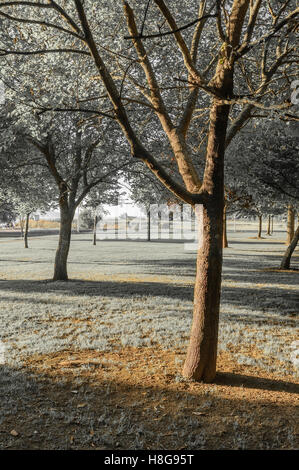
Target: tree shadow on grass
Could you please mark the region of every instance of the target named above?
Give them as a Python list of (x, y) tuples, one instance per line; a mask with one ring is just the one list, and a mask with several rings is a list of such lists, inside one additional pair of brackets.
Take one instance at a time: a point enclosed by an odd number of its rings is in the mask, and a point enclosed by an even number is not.
[[(137, 279), (136, 282), (130, 281), (85, 281), (74, 279), (67, 282), (55, 282), (48, 280), (43, 281), (37, 280), (1, 280), (0, 285), (0, 291), (7, 297), (7, 292), (11, 292), (23, 294), (36, 293), (61, 295), (67, 297), (74, 296), (101, 297), (109, 297), (121, 299), (139, 297), (157, 297), (175, 299), (189, 302), (193, 302), (193, 286), (178, 283), (158, 282), (149, 282)], [(238, 313), (238, 308), (245, 308), (249, 310), (270, 313), (266, 315), (256, 314), (251, 318), (247, 315), (247, 321), (251, 323), (267, 322), (272, 311), (275, 318), (285, 320), (285, 316), (298, 313), (299, 294), (294, 290), (277, 289), (269, 287), (255, 288), (253, 283), (253, 288), (246, 286), (222, 286), (221, 306), (227, 305), (226, 310), (231, 309), (232, 315), (225, 314), (227, 319), (235, 320)], [(38, 303), (40, 299), (36, 298), (34, 302)], [(26, 296), (22, 299), (26, 303)], [(242, 311), (238, 318), (243, 316)]]
[(279, 240), (273, 239), (269, 237), (264, 237), (260, 239), (256, 238), (256, 239), (249, 238), (237, 239), (233, 239), (229, 240), (229, 247), (233, 248), (235, 244), (236, 245), (265, 245), (269, 247), (270, 250), (272, 244), (273, 245), (281, 245), (281, 249), (283, 250), (285, 245)]
[(83, 281), (79, 279), (72, 279), (67, 282), (63, 281), (58, 281), (54, 282), (50, 280), (46, 280), (42, 281), (38, 280), (2, 280), (0, 283), (0, 291), (10, 291), (24, 293), (51, 293), (60, 294), (65, 296), (84, 295), (94, 297), (105, 297), (128, 298), (135, 296), (147, 296), (172, 297), (183, 300), (192, 300), (193, 296), (193, 287), (176, 284), (172, 284), (156, 282), (142, 282), (108, 281)]
[[(96, 369), (86, 376), (83, 368), (73, 376), (58, 369), (56, 376), (31, 372), (27, 369), (17, 370), (5, 365), (0, 367), (0, 400), (1, 406), (0, 449), (57, 449), (104, 449), (108, 450), (141, 449), (211, 449), (262, 448), (266, 449), (283, 448), (293, 448), (295, 438), (296, 412), (295, 401), (289, 398), (285, 403), (281, 400), (276, 403), (272, 392), (287, 392), (291, 394), (298, 392), (295, 383), (265, 379), (261, 377), (249, 377), (237, 374), (218, 374), (213, 394), (209, 393), (211, 385), (182, 383), (170, 388), (169, 383), (174, 381), (174, 377), (151, 376), (148, 382), (146, 374), (142, 383), (140, 375), (137, 382), (129, 381), (125, 382), (107, 372), (103, 375), (97, 375)], [(252, 395), (244, 397), (247, 387), (252, 390)], [(117, 364), (121, 374), (124, 364)], [(262, 391), (266, 392), (260, 400), (259, 395)], [(229, 391), (232, 385), (236, 391)]]
[(20, 259), (12, 259), (9, 258), (5, 259), (0, 259), (0, 262), (4, 262), (5, 263), (10, 262), (8, 263), (13, 263), (20, 264), (18, 263), (24, 264), (22, 263), (37, 264), (51, 264), (52, 266), (53, 262), (50, 260), (44, 260)]
[(270, 284), (281, 284), (299, 286), (299, 273), (283, 271), (269, 271), (270, 268), (278, 269), (280, 264), (281, 257), (276, 255), (267, 255), (267, 257), (262, 257), (258, 260), (258, 255), (252, 255), (249, 257), (238, 253), (237, 258), (232, 255), (228, 256), (225, 256), (223, 266), (223, 280), (229, 280), (238, 281), (251, 283), (252, 285), (265, 283)]
[(236, 373), (218, 372), (216, 377), (215, 384), (220, 385), (226, 385), (232, 387), (241, 387), (253, 389), (282, 392), (286, 392), (295, 394), (299, 394), (299, 384), (291, 382), (287, 382), (283, 380), (278, 380), (268, 379), (263, 377), (259, 377), (244, 375)]

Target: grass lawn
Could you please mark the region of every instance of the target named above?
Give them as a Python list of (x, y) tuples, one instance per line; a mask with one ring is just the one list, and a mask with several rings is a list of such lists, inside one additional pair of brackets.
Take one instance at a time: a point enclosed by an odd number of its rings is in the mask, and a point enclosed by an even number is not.
[(285, 233), (278, 232), (261, 240), (254, 239), (255, 233), (248, 226), (245, 231), (229, 232), (230, 248), (224, 250), (224, 261), (219, 344), (218, 374), (214, 385), (186, 381), (180, 374), (191, 326), (193, 286), (195, 271), (195, 253), (186, 251), (183, 243), (123, 241), (99, 241), (94, 248), (91, 234), (74, 234), (69, 259), (69, 282), (51, 282), (57, 235), (29, 238), (29, 249), (24, 249), (21, 239), (0, 237), (0, 339), (5, 348), (3, 362), (0, 366), (0, 449), (293, 449), (299, 446), (296, 410), (298, 403), (298, 350), (299, 270), (298, 248), (292, 259), (293, 271), (277, 271), (284, 248)]

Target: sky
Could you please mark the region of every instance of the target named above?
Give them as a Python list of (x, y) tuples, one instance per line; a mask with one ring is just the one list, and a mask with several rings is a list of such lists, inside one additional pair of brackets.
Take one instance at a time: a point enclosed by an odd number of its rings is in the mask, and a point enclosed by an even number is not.
[[(119, 216), (127, 212), (127, 215), (131, 217), (138, 217), (143, 214), (141, 210), (135, 205), (133, 201), (130, 197), (130, 190), (126, 185), (122, 185), (122, 195), (119, 199), (119, 206), (103, 205), (104, 209), (109, 211), (109, 215), (106, 217), (114, 217)], [(60, 214), (59, 210), (53, 210), (48, 212), (44, 214), (40, 214), (41, 219), (51, 220), (60, 218)], [(75, 216), (77, 219), (78, 211), (77, 209)], [(125, 181), (120, 180), (120, 184)], [(83, 208), (79, 209), (83, 211)]]
[[(142, 214), (143, 214), (141, 210), (135, 205), (131, 203), (127, 203), (129, 204), (120, 204), (119, 206), (115, 206), (103, 205), (104, 209), (109, 211), (109, 213), (106, 217), (115, 217), (119, 215), (119, 216), (127, 212), (128, 216), (133, 217), (138, 217)], [(41, 219), (50, 220), (58, 219), (60, 218), (60, 214), (59, 210), (54, 210), (48, 212), (44, 214), (39, 213)], [(78, 212), (79, 211), (76, 211), (75, 218), (77, 218)], [(81, 207), (80, 211), (84, 209), (82, 208)]]

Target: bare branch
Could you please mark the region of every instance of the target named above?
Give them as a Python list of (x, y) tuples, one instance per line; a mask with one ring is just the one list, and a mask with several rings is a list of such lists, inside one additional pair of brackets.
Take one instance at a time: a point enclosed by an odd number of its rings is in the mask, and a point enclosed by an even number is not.
[(244, 42), (238, 49), (236, 54), (237, 58), (245, 54), (253, 48), (257, 46), (263, 42), (267, 42), (268, 41), (279, 31), (286, 25), (299, 15), (299, 7), (298, 7), (290, 13), (280, 22), (274, 27), (272, 28), (271, 32), (248, 44)]
[(19, 6), (27, 6), (39, 8), (52, 8), (51, 5), (50, 5), (43, 3), (34, 2), (28, 1), (12, 1), (8, 2), (3, 2), (1, 3), (0, 8), (4, 7)]
[(80, 35), (73, 31), (71, 31), (55, 24), (44, 21), (37, 20), (24, 18), (16, 17), (10, 15), (0, 11), (0, 16), (15, 22), (29, 24), (37, 25), (51, 28), (55, 29), (61, 32), (69, 34), (79, 39), (83, 39)]
[(247, 27), (247, 30), (244, 39), (244, 44), (248, 44), (250, 42), (256, 22), (262, 0), (256, 0), (256, 1), (253, 6), (250, 7), (250, 15)]
[(55, 9), (60, 15), (71, 27), (80, 37), (82, 34), (81, 30), (74, 20), (70, 17), (64, 9), (53, 0), (47, 0), (53, 9)]
[(99, 116), (107, 117), (107, 118), (115, 120), (115, 117), (107, 113), (92, 109), (76, 108), (69, 108), (51, 107), (53, 108), (47, 107), (38, 107), (37, 109), (41, 110), (38, 113), (39, 115), (44, 113), (53, 111), (58, 112), (75, 112), (93, 114)]
[[(156, 4), (165, 18), (171, 30), (171, 34), (173, 34), (178, 46), (181, 51), (185, 65), (189, 73), (197, 83), (203, 84), (204, 80), (194, 66), (192, 58), (189, 50), (187, 46), (173, 17), (170, 11), (163, 0), (153, 0)], [(197, 22), (205, 18), (201, 18), (194, 21)]]
[(147, 14), (150, 4), (151, 0), (148, 0), (145, 10), (144, 16), (141, 28), (140, 35), (141, 37), (143, 34), (143, 32), (145, 25)]
[[(190, 52), (194, 65), (196, 64), (196, 61), (198, 53), (198, 47), (201, 36), (206, 20), (202, 18), (204, 16), (206, 4), (206, 0), (201, 0), (199, 8), (198, 17), (198, 19), (201, 18), (201, 21), (199, 21), (194, 31), (192, 39)], [(213, 8), (213, 5), (208, 12), (209, 14)]]
[(205, 15), (181, 27), (176, 27), (176, 28), (166, 32), (161, 33), (156, 33), (148, 35), (138, 34), (134, 36), (124, 36), (124, 39), (149, 39), (158, 38), (173, 34), (176, 34), (182, 31), (191, 27), (199, 22), (209, 18), (213, 18), (217, 16), (218, 15), (212, 14), (214, 15)]
[[(157, 113), (163, 127), (166, 132), (170, 132), (174, 127), (174, 126), (168, 114), (160, 92), (158, 84), (152, 67), (145, 49), (142, 42), (140, 38), (133, 40), (134, 46), (138, 56), (140, 62), (145, 74), (150, 91), (151, 95), (151, 102)], [(129, 31), (134, 36), (137, 32), (137, 27), (135, 21), (133, 10), (129, 6), (126, 2), (124, 8), (124, 9)]]
[(220, 5), (221, 7), (221, 0), (217, 0), (216, 3), (216, 13), (218, 34), (220, 39), (222, 42), (226, 42), (226, 38), (222, 27), (221, 16)]
[(0, 57), (2, 56), (15, 55), (22, 55), (26, 56), (31, 55), (39, 55), (57, 53), (72, 53), (81, 54), (89, 56), (91, 55), (86, 51), (81, 50), (77, 49), (62, 48), (60, 49), (43, 49), (32, 51), (27, 51), (9, 50), (1, 49), (0, 47)]

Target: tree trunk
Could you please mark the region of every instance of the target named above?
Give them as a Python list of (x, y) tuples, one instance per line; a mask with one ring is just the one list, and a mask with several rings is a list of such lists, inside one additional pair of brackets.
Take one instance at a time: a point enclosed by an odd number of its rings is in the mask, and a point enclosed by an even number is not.
[(149, 209), (147, 212), (147, 241), (151, 241), (151, 213)]
[(94, 219), (93, 232), (93, 244), (95, 247), (96, 243), (96, 231), (98, 218), (97, 215), (94, 215)]
[(54, 273), (53, 280), (55, 281), (59, 280), (64, 281), (68, 281), (67, 268), (67, 260), (69, 251), (71, 236), (72, 225), (73, 215), (69, 209), (64, 207), (60, 207), (60, 223), (59, 242), (56, 254), (54, 268)]
[(295, 212), (293, 207), (290, 203), (288, 206), (287, 219), (287, 237), (286, 244), (289, 246), (291, 243), (294, 236), (295, 224)]
[[(180, 235), (179, 235), (181, 240), (184, 240), (184, 209), (182, 203), (180, 206)], [(191, 230), (194, 230), (195, 228), (195, 223), (194, 225), (195, 219), (192, 219), (192, 216), (194, 213), (193, 209), (191, 212)]]
[(223, 248), (228, 248), (227, 231), (227, 221), (226, 210), (226, 206), (224, 206), (223, 215), (223, 236), (222, 238), (223, 242), (222, 244)]
[(22, 219), (20, 215), (20, 224), (21, 238), (24, 238), (24, 222), (23, 217)]
[(80, 206), (79, 204), (77, 211), (77, 233), (80, 233)]
[(162, 228), (161, 217), (162, 219), (161, 211), (159, 210), (157, 215), (158, 217), (158, 239), (161, 240), (161, 234)]
[(25, 222), (24, 239), (24, 244), (25, 248), (28, 248), (28, 239), (29, 223), (30, 213), (27, 213), (26, 216)]
[(271, 219), (271, 236), (273, 234), (274, 230), (274, 217), (272, 214)]
[(299, 237), (299, 224), (290, 243), (285, 252), (281, 262), (280, 269), (289, 269), (290, 267), (290, 265), (291, 257), (298, 243)]
[(216, 100), (212, 107), (210, 117), (210, 124), (204, 180), (204, 188), (207, 192), (208, 197), (202, 209), (202, 243), (197, 256), (197, 270), (195, 282), (193, 320), (190, 335), (190, 339), (183, 371), (184, 376), (197, 381), (212, 382), (216, 374), (216, 368), (218, 333), (222, 263), (223, 212), (224, 204), (224, 183), (223, 179), (225, 138), (229, 111), (229, 107), (225, 105), (219, 105)]
[(187, 356), (183, 371), (183, 375), (196, 380), (202, 380), (205, 382), (210, 382), (214, 380), (216, 371), (219, 313), (221, 282), (222, 258), (222, 215), (220, 210), (217, 214), (211, 209), (203, 208), (203, 234), (202, 247), (199, 249), (197, 259), (197, 271), (194, 292), (194, 305), (193, 320)]
[(270, 237), (271, 233), (271, 215), (268, 215), (268, 220), (267, 231), (267, 235), (269, 235)]
[(125, 240), (129, 239), (128, 238), (128, 215), (126, 211), (125, 216)]
[(262, 215), (258, 215), (259, 225), (257, 238), (263, 238), (261, 237), (262, 233)]

